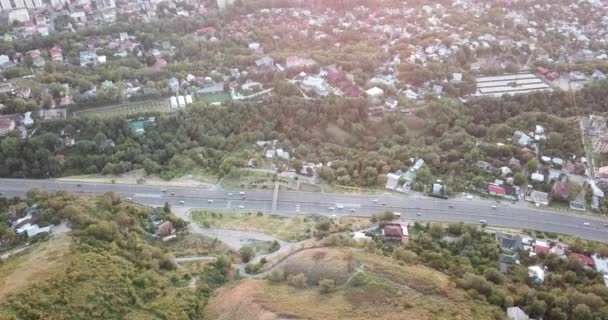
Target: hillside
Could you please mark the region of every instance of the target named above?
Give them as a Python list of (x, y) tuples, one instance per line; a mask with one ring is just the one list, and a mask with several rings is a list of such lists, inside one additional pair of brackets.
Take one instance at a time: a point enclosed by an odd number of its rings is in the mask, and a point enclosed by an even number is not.
[[(173, 259), (173, 255), (201, 251), (215, 255), (226, 251), (224, 247), (189, 234), (171, 245), (167, 245), (151, 238), (147, 224), (152, 213), (150, 209), (122, 201), (111, 193), (98, 197), (87, 197), (68, 195), (51, 195), (33, 192), (27, 203), (35, 203), (42, 207), (43, 215), (70, 221), (72, 233), (39, 240), (0, 263), (0, 319), (193, 319), (200, 318), (208, 296), (228, 279), (230, 261), (220, 256), (217, 262), (183, 267), (176, 264)], [(170, 214), (162, 219), (175, 219)], [(163, 213), (153, 212), (159, 217)]]
[[(269, 280), (245, 279), (218, 290), (210, 300), (205, 312), (206, 318), (213, 319), (271, 320), (286, 319), (436, 319), (493, 319), (494, 312), (499, 313), (498, 308), (473, 300), (467, 296), (463, 290), (456, 289), (447, 275), (420, 265), (399, 263), (393, 259), (376, 255), (353, 249), (320, 248), (303, 251), (294, 255), (272, 273)], [(334, 282), (335, 286), (329, 286), (325, 291), (318, 283), (329, 282)], [(301, 278), (305, 283), (297, 281), (297, 274), (303, 274)]]

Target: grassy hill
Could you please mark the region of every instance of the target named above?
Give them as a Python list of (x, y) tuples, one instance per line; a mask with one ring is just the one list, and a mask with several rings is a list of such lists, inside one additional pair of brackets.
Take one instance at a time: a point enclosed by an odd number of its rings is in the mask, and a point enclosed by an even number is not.
[[(211, 298), (205, 311), (206, 319), (262, 319), (266, 320), (293, 319), (494, 319), (494, 314), (503, 314), (497, 307), (471, 299), (464, 291), (456, 288), (447, 275), (421, 265), (399, 263), (394, 259), (368, 253), (360, 250), (340, 248), (323, 248), (304, 251), (294, 255), (266, 280), (245, 279), (222, 288)], [(336, 285), (325, 290), (318, 285), (328, 279)], [(304, 274), (305, 285), (294, 281), (294, 275)]]
[[(31, 245), (21, 252), (0, 263), (0, 319), (199, 319), (210, 293), (229, 279), (229, 259), (223, 258), (212, 264), (196, 264), (187, 268), (174, 264), (173, 255), (203, 252), (211, 254), (220, 254), (226, 252), (222, 245), (211, 240), (190, 235), (170, 245), (151, 239), (146, 225), (152, 213), (150, 209), (122, 201), (112, 193), (99, 197), (86, 197), (63, 194), (51, 195), (44, 193), (33, 193), (27, 202), (38, 204), (43, 210), (43, 218), (54, 218), (70, 221), (73, 231), (68, 235), (62, 235)], [(165, 219), (176, 219), (167, 214)]]

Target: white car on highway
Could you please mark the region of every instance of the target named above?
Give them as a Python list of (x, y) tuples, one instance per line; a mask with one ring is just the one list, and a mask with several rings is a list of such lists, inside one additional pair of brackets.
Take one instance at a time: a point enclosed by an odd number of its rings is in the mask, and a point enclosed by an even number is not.
[(185, 204), (185, 201), (181, 200), (178, 202), (181, 204)]
[(496, 205), (492, 205), (492, 209), (496, 209), (498, 207)]
[(333, 211), (334, 209), (334, 207), (328, 207), (328, 210)]
[(342, 205), (337, 205), (337, 209), (342, 209), (345, 207)]
[(239, 195), (245, 195), (245, 192), (241, 192), (243, 191), (239, 192)]
[(246, 208), (242, 205), (239, 205), (238, 207), (239, 209), (243, 209)]
[(590, 226), (590, 223), (588, 222), (584, 222), (584, 226)]
[(215, 201), (212, 199), (208, 199), (207, 201), (208, 203), (212, 203)]
[(377, 199), (373, 199), (372, 202), (377, 203), (378, 203), (379, 200)]

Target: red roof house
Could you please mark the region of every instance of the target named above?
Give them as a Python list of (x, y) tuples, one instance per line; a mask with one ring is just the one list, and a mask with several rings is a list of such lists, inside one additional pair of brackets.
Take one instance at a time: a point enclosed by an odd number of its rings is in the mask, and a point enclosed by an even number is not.
[(548, 247), (541, 245), (536, 244), (534, 248), (535, 253), (537, 253), (537, 254), (542, 252), (546, 254), (550, 253), (549, 252), (549, 247)]
[(537, 70), (540, 74), (545, 75), (549, 73), (550, 71), (550, 70), (541, 66), (540, 66), (536, 68), (538, 69)]
[(404, 228), (399, 224), (387, 224), (382, 229), (385, 240), (398, 242), (402, 243), (406, 243), (409, 239), (408, 236), (404, 230)]
[(488, 192), (493, 195), (505, 195), (506, 193), (506, 192), (505, 188), (499, 186), (494, 184), (489, 184), (488, 187)]
[(592, 267), (594, 266), (594, 262), (592, 258), (588, 256), (581, 254), (572, 252), (570, 255), (577, 257), (582, 263), (588, 266)]

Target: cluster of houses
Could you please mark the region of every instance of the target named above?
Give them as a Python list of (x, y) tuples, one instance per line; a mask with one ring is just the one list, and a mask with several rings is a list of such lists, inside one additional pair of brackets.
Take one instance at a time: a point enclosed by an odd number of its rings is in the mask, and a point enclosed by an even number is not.
[(270, 141), (256, 141), (256, 147), (262, 150), (265, 159), (270, 160), (279, 160), (286, 161), (290, 160), (290, 152), (280, 147), (278, 140), (274, 140)]
[[(535, 171), (527, 172), (527, 178), (528, 184), (519, 186), (515, 184), (515, 172), (525, 172), (524, 164), (520, 159), (513, 157), (506, 161), (500, 161), (496, 159), (486, 161), (482, 160), (478, 161), (476, 165), (480, 170), (493, 176), (486, 184), (486, 189), (482, 191), (493, 196), (502, 197), (509, 200), (515, 200), (524, 199), (537, 205), (547, 206), (553, 200), (563, 201), (569, 204), (570, 208), (574, 210), (585, 211), (585, 186), (587, 182), (585, 158), (565, 160), (559, 157), (543, 156), (539, 146), (541, 141), (547, 140), (547, 134), (544, 127), (536, 124), (534, 132), (515, 131), (511, 143), (519, 147), (522, 154), (527, 154), (531, 157), (537, 158), (539, 165)], [(498, 146), (504, 146), (500, 142)]]
[(589, 185), (593, 193), (592, 200), (592, 208), (599, 209), (600, 203), (608, 192), (608, 163), (605, 159), (608, 154), (608, 126), (607, 128), (608, 119), (605, 117), (594, 115), (581, 119), (580, 124), (583, 137), (589, 157), (590, 165), (590, 169), (594, 169), (590, 173)]
[(19, 115), (12, 115), (0, 116), (0, 137), (14, 131), (18, 132), (17, 136), (21, 137), (23, 139), (27, 137), (28, 130), (30, 130), (36, 121), (46, 121), (57, 120), (66, 118), (67, 113), (65, 108), (58, 109), (42, 110), (34, 112), (29, 112)]
[[(40, 209), (35, 205), (30, 207), (22, 208), (13, 207), (8, 215), (8, 221), (6, 221), (14, 231), (17, 236), (29, 238), (41, 235), (50, 235), (53, 226), (44, 226), (42, 227), (37, 223), (41, 214)], [(0, 245), (3, 243), (2, 239), (0, 239)]]
[(401, 192), (408, 192), (411, 188), (416, 179), (416, 172), (425, 164), (423, 159), (411, 159), (413, 165), (405, 172), (400, 170), (394, 173), (387, 174), (387, 181), (385, 187), (387, 189), (396, 191)]
[[(495, 237), (501, 249), (501, 253), (499, 259), (499, 268), (501, 272), (505, 273), (509, 272), (509, 267), (520, 263), (518, 259), (519, 255), (523, 253), (533, 256), (541, 254), (545, 255), (552, 254), (564, 259), (568, 257), (575, 257), (587, 268), (596, 270), (604, 275), (604, 283), (608, 288), (608, 257), (601, 257), (596, 254), (591, 255), (575, 252), (569, 249), (569, 246), (561, 242), (537, 239), (527, 236), (517, 235), (502, 233), (496, 233)], [(543, 283), (547, 272), (546, 268), (542, 266), (528, 266), (529, 283), (539, 285)]]

